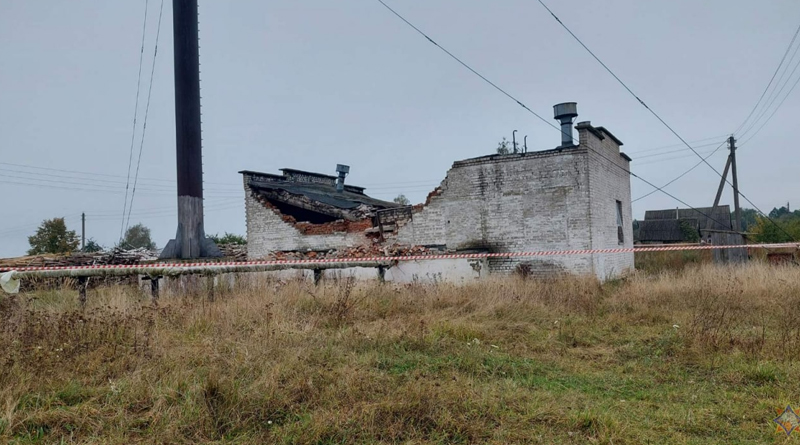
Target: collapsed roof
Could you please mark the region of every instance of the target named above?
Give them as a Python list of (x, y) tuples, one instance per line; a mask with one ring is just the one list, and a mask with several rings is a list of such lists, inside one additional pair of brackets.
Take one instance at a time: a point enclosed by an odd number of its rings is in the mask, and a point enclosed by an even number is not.
[(297, 222), (306, 222), (320, 224), (340, 220), (354, 221), (374, 216), (378, 210), (400, 207), (397, 203), (372, 198), (364, 193), (365, 188), (344, 184), (341, 190), (337, 189), (337, 177), (313, 172), (284, 168), (279, 175), (250, 171), (241, 171), (245, 178), (246, 185), (259, 201), (272, 206), (285, 215), (293, 217)]

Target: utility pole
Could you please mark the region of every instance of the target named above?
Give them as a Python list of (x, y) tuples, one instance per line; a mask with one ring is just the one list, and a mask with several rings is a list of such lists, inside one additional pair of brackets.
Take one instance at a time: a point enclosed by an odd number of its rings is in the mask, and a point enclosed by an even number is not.
[(728, 142), (730, 151), (719, 185), (712, 209), (716, 209), (719, 204), (725, 184), (726, 183), (729, 170), (732, 170), (732, 181), (734, 196), (734, 214), (733, 229), (737, 232), (741, 230), (741, 210), (739, 204), (739, 194), (737, 173), (735, 151), (735, 140), (733, 136), (729, 136)]
[(85, 249), (85, 222), (86, 218), (85, 217), (85, 213), (82, 213), (81, 217), (82, 221), (81, 242), (81, 250), (84, 251)]
[(716, 209), (719, 204), (726, 181), (731, 164), (731, 156), (729, 153), (724, 169), (718, 189), (714, 202), (712, 209)]
[(185, 259), (222, 256), (214, 242), (205, 237), (203, 217), (203, 194), (199, 63), (198, 4), (197, 0), (173, 0), (174, 73), (175, 91), (176, 143), (178, 208), (178, 225), (175, 239), (169, 241), (161, 254), (161, 258), (178, 258)]
[(739, 191), (737, 175), (736, 158), (736, 147), (735, 145), (736, 141), (734, 137), (730, 135), (728, 142), (729, 142), (731, 163), (734, 198), (735, 219), (733, 228), (735, 232), (740, 232), (741, 216), (741, 211), (739, 201)]

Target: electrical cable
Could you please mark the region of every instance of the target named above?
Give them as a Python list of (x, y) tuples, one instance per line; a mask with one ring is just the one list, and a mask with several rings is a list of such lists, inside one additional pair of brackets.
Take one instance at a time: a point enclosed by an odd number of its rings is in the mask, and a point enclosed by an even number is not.
[(164, 0), (161, 0), (156, 36), (155, 40), (153, 60), (151, 70), (145, 112), (143, 122), (142, 136), (140, 140), (140, 146), (138, 156), (136, 171), (134, 178), (133, 189), (131, 195), (130, 205), (128, 207), (128, 220), (125, 224), (127, 231), (130, 221), (130, 213), (132, 209), (135, 196), (143, 149), (146, 132), (146, 128), (149, 111), (152, 89), (157, 56), (158, 45), (160, 34), (162, 20)]
[(124, 225), (124, 220), (127, 204), (128, 189), (130, 182), (130, 176), (132, 164), (138, 112), (138, 108), (141, 82), (141, 78), (146, 31), (149, 1), (145, 0), (145, 4), (142, 35), (137, 82), (135, 106), (129, 158), (126, 189), (122, 215), (122, 221), (120, 229), (120, 240), (122, 237), (122, 233)]
[[(561, 133), (565, 133), (560, 129), (533, 111), (519, 100), (492, 82), (447, 50), (441, 46), (426, 34), (390, 7), (382, 0), (376, 0), (383, 6), (430, 42), (477, 76), (515, 102), (521, 106), (527, 111)], [(637, 175), (631, 171), (609, 159), (601, 153), (587, 146), (587, 148), (628, 174), (644, 182), (654, 188), (709, 219), (718, 223), (723, 224), (695, 208), (643, 178)], [(673, 130), (673, 133), (686, 145), (696, 153), (696, 151), (690, 146)], [(639, 99), (641, 103), (647, 107), (643, 102)], [(601, 64), (603, 63), (595, 57)], [(557, 20), (557, 16), (553, 15)], [(547, 7), (542, 3), (543, 6)]]
[[(791, 72), (779, 89), (777, 85), (770, 94), (767, 99), (768, 102), (757, 115), (756, 117), (744, 132), (739, 135), (740, 138), (748, 134), (769, 111), (770, 107), (777, 101), (780, 95), (786, 87), (800, 66), (800, 60), (794, 67)], [(800, 45), (798, 45), (790, 60), (789, 64), (791, 64), (800, 49)], [(788, 66), (778, 79), (778, 84), (782, 81), (784, 76), (788, 70)], [(787, 97), (789, 93), (786, 95), (782, 101)]]
[[(692, 171), (703, 163), (702, 161), (697, 163), (692, 167), (670, 181), (661, 187), (666, 187), (670, 185), (680, 179), (684, 176)], [(725, 141), (721, 144), (705, 158), (706, 160), (712, 156), (721, 148), (727, 143)], [(640, 200), (651, 195), (657, 191), (654, 190), (644, 195), (632, 200), (632, 203)]]
[[(729, 181), (697, 151), (690, 145), (668, 124), (637, 95), (593, 52), (564, 24), (542, 0), (537, 0), (564, 29), (610, 74), (647, 110), (658, 120), (698, 157), (721, 178), (733, 188), (733, 184)], [(765, 214), (741, 192), (738, 188), (734, 187), (734, 192), (739, 194), (743, 198), (774, 225), (794, 240), (794, 238), (779, 225)]]
[(792, 38), (789, 45), (784, 53), (782, 58), (766, 87), (762, 93), (760, 97), (748, 115), (745, 119), (733, 133), (734, 134), (738, 134), (738, 133), (752, 116), (764, 98), (767, 92), (775, 79), (776, 75), (777, 75), (798, 36), (800, 33), (800, 25), (799, 25)]

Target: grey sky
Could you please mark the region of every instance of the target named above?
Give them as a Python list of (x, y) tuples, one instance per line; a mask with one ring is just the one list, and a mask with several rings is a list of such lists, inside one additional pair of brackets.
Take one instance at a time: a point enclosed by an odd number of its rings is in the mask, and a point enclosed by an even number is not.
[[(492, 153), (500, 139), (516, 128), (519, 142), (527, 133), (529, 151), (558, 146), (560, 135), (456, 63), (388, 12), (375, 0), (242, 1), (230, 2), (200, 0), (201, 68), (207, 232), (244, 233), (243, 195), (238, 170), (276, 171), (284, 166), (333, 174), (337, 162), (352, 166), (348, 182), (366, 187), (369, 195), (389, 200), (401, 192), (418, 203), (443, 179), (452, 161)], [(0, 183), (3, 203), (0, 220), (0, 257), (25, 254), (27, 238), (44, 218), (66, 216), (70, 228), (80, 230), (80, 212), (87, 213), (87, 234), (107, 246), (118, 240), (130, 146), (144, 1), (50, 1), (5, 0), (0, 3)], [(636, 92), (688, 141), (717, 137), (698, 144), (719, 143), (743, 121), (767, 84), (800, 19), (800, 5), (791, 0), (753, 1), (548, 1), (549, 6)], [(535, 1), (387, 0), (394, 8), (441, 44), (549, 120), (557, 102), (576, 101), (581, 119), (606, 127), (625, 143), (624, 149), (633, 159), (633, 171), (659, 186), (698, 161), (688, 150), (638, 159), (637, 157), (686, 148), (611, 78)], [(139, 181), (131, 219), (151, 227), (159, 247), (175, 234), (176, 219), (171, 2), (166, 0)], [(800, 206), (797, 150), (792, 136), (800, 106), (800, 94), (796, 90), (762, 131), (739, 152), (740, 189), (765, 212), (790, 200), (793, 208)], [(703, 165), (667, 189), (693, 206), (711, 205), (719, 177)], [(138, 150), (160, 0), (150, 0), (137, 142)], [(636, 218), (648, 208), (673, 208), (679, 204), (659, 192), (633, 205)], [(652, 188), (632, 177), (634, 198)], [(709, 161), (722, 171), (726, 150), (721, 150)], [(717, 145), (697, 148), (703, 154)], [(55, 170), (14, 167), (19, 164)], [(730, 190), (722, 201), (732, 202)]]

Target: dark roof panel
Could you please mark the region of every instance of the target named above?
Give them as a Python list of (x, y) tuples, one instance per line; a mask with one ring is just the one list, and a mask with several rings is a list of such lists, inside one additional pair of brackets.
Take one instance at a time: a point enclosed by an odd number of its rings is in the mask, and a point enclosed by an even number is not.
[(360, 193), (356, 193), (348, 191), (339, 192), (333, 187), (321, 184), (303, 183), (296, 183), (287, 181), (277, 182), (268, 182), (250, 181), (248, 185), (255, 190), (283, 190), (291, 194), (298, 195), (302, 195), (312, 200), (343, 209), (354, 209), (363, 204), (373, 207), (380, 208), (390, 208), (400, 206), (397, 203), (379, 200)]
[(686, 237), (683, 230), (682, 225), (687, 226), (698, 232), (698, 219), (673, 219), (665, 220), (645, 220), (639, 222), (639, 233), (638, 240), (644, 242), (675, 242), (686, 241)]
[(654, 220), (697, 219), (699, 230), (713, 229), (714, 230), (732, 230), (732, 225), (729, 205), (723, 205), (716, 208), (707, 207), (687, 209), (649, 210), (645, 212), (645, 221)]

